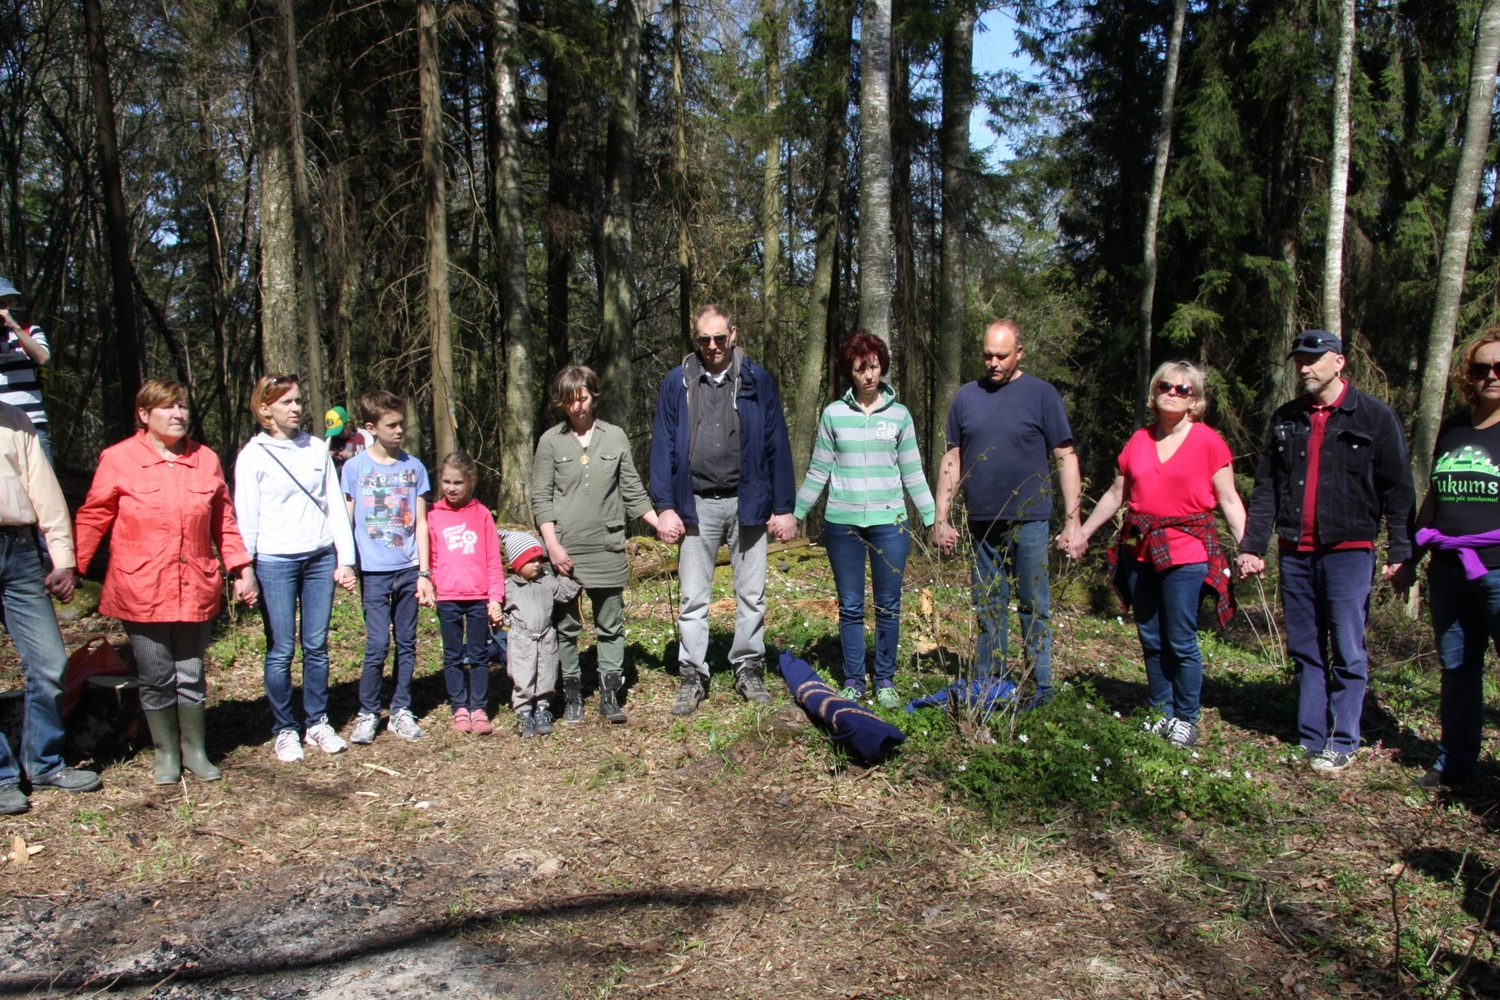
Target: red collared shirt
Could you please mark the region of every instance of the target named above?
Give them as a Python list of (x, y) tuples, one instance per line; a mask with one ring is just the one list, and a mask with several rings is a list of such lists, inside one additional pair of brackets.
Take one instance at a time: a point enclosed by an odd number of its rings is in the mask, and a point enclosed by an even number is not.
[(1300, 552), (1328, 551), (1350, 549), (1374, 549), (1373, 541), (1348, 541), (1327, 545), (1318, 542), (1317, 525), (1317, 494), (1320, 472), (1321, 453), (1327, 425), (1331, 413), (1340, 406), (1347, 394), (1349, 385), (1348, 380), (1341, 378), (1342, 389), (1332, 404), (1324, 405), (1308, 402), (1310, 413), (1310, 434), (1307, 444), (1307, 460), (1300, 539), (1296, 545), (1286, 546)]

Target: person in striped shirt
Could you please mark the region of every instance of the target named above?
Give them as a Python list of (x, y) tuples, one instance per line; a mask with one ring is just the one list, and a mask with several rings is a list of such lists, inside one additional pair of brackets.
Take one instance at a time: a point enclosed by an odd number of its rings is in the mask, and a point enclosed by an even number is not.
[(50, 358), (49, 345), (40, 327), (27, 324), (19, 307), (21, 298), (19, 289), (8, 279), (0, 277), (0, 323), (5, 327), (5, 341), (0, 347), (0, 400), (15, 406), (29, 417), (37, 433), (38, 441), (49, 464), (54, 464), (47, 417), (44, 407), (39, 370)]
[(857, 701), (866, 695), (865, 642), (865, 564), (869, 561), (876, 618), (874, 673), (876, 699), (883, 708), (895, 708), (901, 703), (894, 686), (903, 576), (912, 538), (903, 486), (927, 528), (935, 521), (935, 502), (925, 478), (915, 429), (910, 413), (882, 378), (890, 368), (887, 344), (862, 330), (847, 337), (839, 349), (839, 369), (850, 384), (849, 392), (823, 409), (810, 466), (796, 498), (794, 516), (801, 522), (829, 484), (823, 539), (834, 575), (838, 597), (845, 697)]

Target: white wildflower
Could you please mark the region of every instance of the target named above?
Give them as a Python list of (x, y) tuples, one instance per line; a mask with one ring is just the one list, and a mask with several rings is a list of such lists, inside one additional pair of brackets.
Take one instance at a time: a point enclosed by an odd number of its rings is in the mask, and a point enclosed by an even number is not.
[(1121, 713), (1117, 711), (1112, 712), (1114, 718), (1118, 719), (1122, 719)]
[(1188, 769), (1182, 769), (1180, 772), (1180, 776), (1185, 777), (1189, 775)]
[(1025, 743), (1029, 742), (1029, 736), (1024, 733), (1020, 733), (1017, 738), (1020, 742)]
[(1105, 757), (1103, 761), (1104, 766), (1112, 766), (1112, 762), (1111, 758)]
[(1243, 772), (1245, 780), (1252, 780), (1252, 776), (1250, 771), (1247, 770)]
[(960, 764), (956, 767), (958, 771), (962, 772), (966, 771), (966, 764)]
[(1086, 701), (1085, 706), (1087, 710), (1093, 710), (1094, 708), (1093, 704)]
[(1092, 747), (1088, 744), (1084, 744), (1082, 748), (1086, 751), (1091, 751)]
[(1195, 751), (1191, 755), (1192, 759), (1200, 759), (1200, 754)]
[(1098, 783), (1099, 779), (1097, 774), (1093, 774), (1091, 777), (1091, 783)]

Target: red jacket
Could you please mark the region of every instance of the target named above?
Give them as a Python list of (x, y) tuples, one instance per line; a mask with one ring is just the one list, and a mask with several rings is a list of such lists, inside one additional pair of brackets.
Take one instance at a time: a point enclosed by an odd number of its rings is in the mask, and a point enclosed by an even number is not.
[(489, 510), (480, 502), (473, 500), (456, 509), (442, 498), (426, 513), (430, 542), (432, 581), (439, 601), (484, 600), (503, 603), (505, 591), (504, 574), (495, 522)]
[(233, 506), (217, 455), (209, 448), (188, 440), (183, 454), (168, 461), (148, 443), (143, 430), (103, 451), (87, 499), (75, 517), (78, 571), (85, 573), (106, 532), (113, 527), (109, 563), (98, 612), (132, 622), (202, 622), (217, 616), (221, 607), (222, 581), (215, 545), (231, 573), (251, 562), (238, 530)]

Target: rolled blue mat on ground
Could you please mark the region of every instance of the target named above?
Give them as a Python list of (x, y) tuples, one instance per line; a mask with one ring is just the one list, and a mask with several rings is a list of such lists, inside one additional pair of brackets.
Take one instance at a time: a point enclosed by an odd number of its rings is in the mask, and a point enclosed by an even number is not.
[(779, 656), (778, 670), (794, 698), (811, 720), (828, 730), (833, 740), (844, 745), (864, 762), (876, 761), (891, 748), (903, 742), (906, 736), (902, 731), (850, 700), (843, 697), (824, 681), (808, 663), (795, 657), (789, 651), (783, 651)]
[(979, 707), (985, 711), (992, 711), (1002, 705), (1015, 701), (1017, 694), (1017, 685), (1009, 680), (998, 678), (960, 680), (929, 695), (913, 700), (907, 704), (906, 711), (911, 712), (924, 707), (945, 707), (951, 704), (962, 704)]

